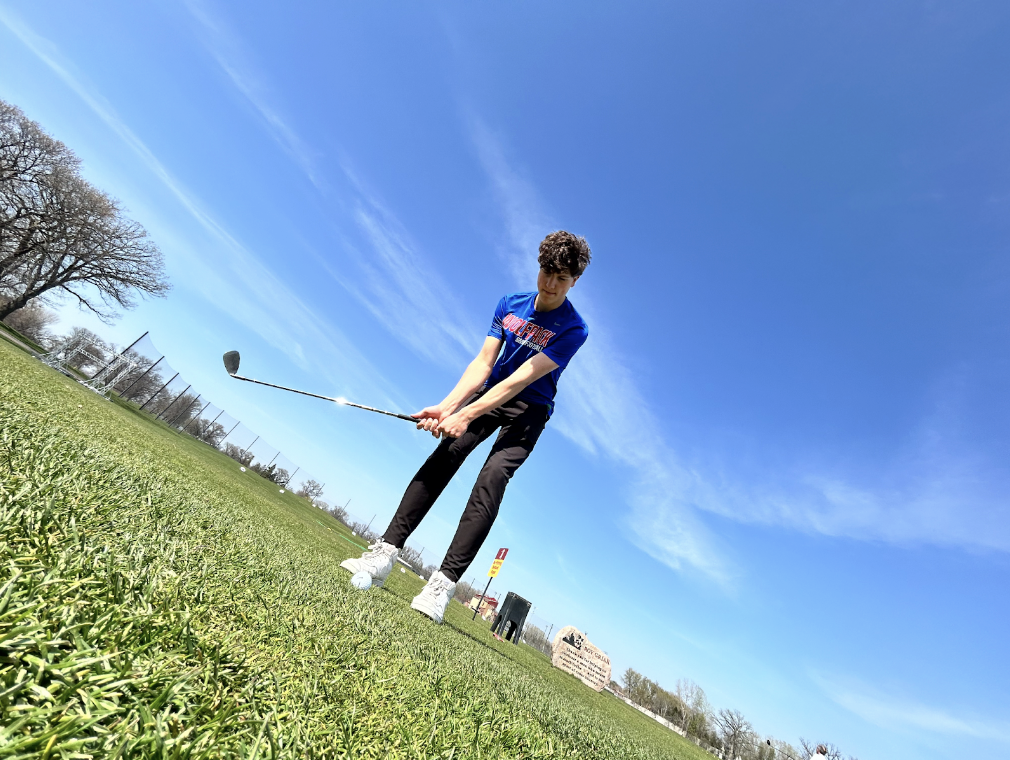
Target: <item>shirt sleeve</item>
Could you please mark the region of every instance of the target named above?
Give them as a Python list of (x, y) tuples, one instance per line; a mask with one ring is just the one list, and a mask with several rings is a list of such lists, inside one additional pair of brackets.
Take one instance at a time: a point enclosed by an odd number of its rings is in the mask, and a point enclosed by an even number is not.
[(506, 296), (502, 296), (496, 308), (490, 329), (488, 331), (487, 336), (502, 339), (504, 338), (503, 328), (502, 324), (506, 314)]
[(588, 329), (583, 323), (572, 327), (555, 336), (543, 350), (542, 354), (554, 361), (563, 370), (575, 354), (588, 338)]

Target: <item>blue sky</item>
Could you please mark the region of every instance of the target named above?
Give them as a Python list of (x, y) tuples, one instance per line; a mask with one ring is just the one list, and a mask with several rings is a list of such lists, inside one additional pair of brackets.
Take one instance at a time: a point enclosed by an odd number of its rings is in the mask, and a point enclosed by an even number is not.
[[(61, 325), (85, 324), (124, 344), (146, 329), (187, 380), (327, 484), (327, 498), (382, 526), (433, 442), (402, 423), (230, 381), (220, 367), (222, 351), (238, 347), (249, 375), (407, 412), (442, 399), (478, 346), (502, 293), (533, 288), (536, 244), (546, 232), (563, 227), (588, 237), (595, 261), (569, 296), (590, 325), (591, 338), (561, 378), (557, 415), (511, 486), (498, 521), (469, 575), (483, 575), (499, 545), (511, 550), (496, 586), (533, 599), (538, 617), (582, 628), (614, 660), (672, 688), (679, 677), (699, 682), (715, 707), (739, 708), (763, 735), (833, 741), (862, 760), (1006, 755), (1010, 749), (1008, 628), (1010, 307), (1010, 87), (1010, 7), (996, 2), (783, 3), (329, 3), (292, 5), (161, 0), (151, 3), (0, 2), (0, 97), (15, 103), (80, 154), (87, 177), (120, 199), (164, 250), (174, 288), (168, 299), (145, 302), (108, 329), (68, 307)], [(444, 552), (483, 456), (477, 451), (411, 541), (432, 562)]]

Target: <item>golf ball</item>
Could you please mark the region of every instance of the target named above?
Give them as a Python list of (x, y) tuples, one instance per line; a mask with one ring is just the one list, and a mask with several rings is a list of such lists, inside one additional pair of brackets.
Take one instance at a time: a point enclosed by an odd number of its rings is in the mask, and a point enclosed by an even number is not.
[(368, 590), (372, 584), (372, 576), (366, 571), (359, 571), (352, 576), (351, 581), (352, 586), (360, 590)]

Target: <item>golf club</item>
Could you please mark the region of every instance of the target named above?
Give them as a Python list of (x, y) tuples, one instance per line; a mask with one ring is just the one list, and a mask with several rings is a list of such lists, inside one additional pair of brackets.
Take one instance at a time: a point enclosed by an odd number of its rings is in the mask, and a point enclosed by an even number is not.
[(329, 397), (304, 391), (244, 377), (237, 374), (240, 362), (240, 355), (238, 351), (228, 351), (223, 356), (224, 365), (229, 375), (236, 379), (263, 385), (300, 394), (333, 402), (339, 404), (385, 415), (416, 423), (418, 419), (408, 415), (400, 414), (354, 403), (340, 397)]

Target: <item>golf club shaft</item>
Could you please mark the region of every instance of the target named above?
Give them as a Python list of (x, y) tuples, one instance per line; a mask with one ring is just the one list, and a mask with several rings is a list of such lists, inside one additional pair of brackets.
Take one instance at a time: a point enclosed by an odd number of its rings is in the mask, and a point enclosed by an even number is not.
[(329, 401), (343, 405), (349, 406), (394, 417), (415, 423), (419, 422), (416, 418), (406, 415), (396, 413), (358, 404), (341, 399), (335, 398), (291, 388), (249, 378), (232, 373), (231, 377), (241, 380), (271, 387)]
[(354, 403), (346, 400), (342, 400), (336, 403), (348, 406), (385, 415), (394, 417), (415, 423), (419, 422), (419, 419), (411, 416), (392, 412)]

